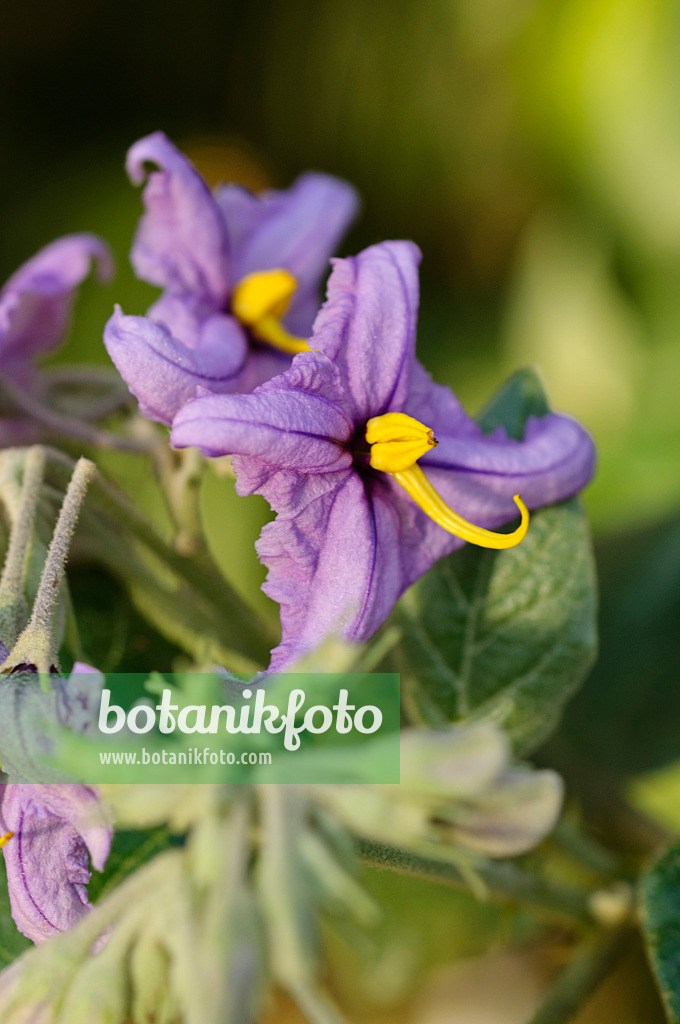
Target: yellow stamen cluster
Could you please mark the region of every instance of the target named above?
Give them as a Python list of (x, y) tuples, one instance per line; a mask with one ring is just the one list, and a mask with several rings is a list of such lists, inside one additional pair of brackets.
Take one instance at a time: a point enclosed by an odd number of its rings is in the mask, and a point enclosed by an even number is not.
[(434, 437), (434, 432), (415, 419), (403, 413), (388, 413), (368, 420), (366, 431), (366, 441), (371, 445), (370, 464), (373, 468), (392, 474), (410, 468), (417, 460), (438, 443)]
[(370, 465), (374, 468), (391, 474), (423, 511), (445, 530), (467, 541), (487, 548), (502, 549), (516, 546), (525, 538), (529, 522), (529, 512), (518, 494), (514, 499), (521, 513), (521, 525), (509, 535), (492, 532), (468, 522), (450, 508), (429, 481), (421, 468), (414, 463), (438, 443), (434, 437), (432, 430), (413, 418), (403, 413), (388, 413), (368, 420), (365, 438), (371, 447)]
[(290, 354), (309, 351), (309, 347), (306, 340), (292, 336), (282, 325), (281, 321), (288, 309), (297, 285), (296, 278), (285, 269), (278, 268), (271, 270), (251, 273), (243, 278), (235, 287), (232, 294), (231, 305), (232, 312), (252, 333), (256, 338)]

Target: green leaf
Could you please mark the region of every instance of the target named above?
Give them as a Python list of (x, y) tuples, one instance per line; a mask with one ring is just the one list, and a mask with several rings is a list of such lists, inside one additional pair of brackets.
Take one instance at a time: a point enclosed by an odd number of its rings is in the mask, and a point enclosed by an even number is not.
[(4, 858), (0, 854), (0, 969), (4, 968), (33, 944), (19, 932), (11, 915), (6, 876)]
[(533, 368), (527, 368), (517, 372), (511, 376), (493, 397), (488, 404), (477, 417), (477, 421), (485, 432), (489, 432), (499, 425), (503, 425), (510, 437), (520, 440), (523, 436), (525, 425), (529, 416), (542, 417), (550, 411), (548, 400), (538, 373)]
[[(402, 670), (407, 708), (413, 718), (435, 726), (455, 720), (492, 716), (503, 722), (519, 752), (523, 753), (536, 746), (555, 728), (565, 703), (583, 681), (596, 655), (596, 592), (594, 566), (587, 523), (579, 501), (574, 499), (533, 513), (527, 538), (517, 547), (497, 552), (468, 545), (437, 563), (405, 596), (398, 611), (403, 627)], [(536, 374), (524, 370), (513, 376), (479, 418), (486, 431), (502, 422), (513, 436), (520, 437), (528, 415), (544, 415), (548, 407)]]
[(640, 887), (640, 900), (644, 935), (650, 959), (662, 997), (670, 1024), (680, 1024), (680, 843), (676, 843), (667, 850), (651, 869), (642, 876)]

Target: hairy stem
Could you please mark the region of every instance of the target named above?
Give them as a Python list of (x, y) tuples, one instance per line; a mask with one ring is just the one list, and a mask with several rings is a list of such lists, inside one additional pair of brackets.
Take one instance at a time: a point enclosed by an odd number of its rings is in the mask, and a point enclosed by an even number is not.
[[(157, 581), (161, 591), (167, 591), (167, 571), (157, 573), (155, 563), (168, 569), (202, 598), (221, 618), (224, 625), (224, 643), (258, 668), (267, 663), (270, 649), (276, 642), (268, 623), (264, 622), (231, 587), (213, 563), (188, 557), (166, 543), (146, 517), (132, 504), (125, 494), (98, 474), (93, 482), (91, 494), (92, 530), (103, 539), (92, 554), (119, 575), (118, 569), (125, 562), (127, 572), (131, 568), (130, 561), (133, 557), (141, 570), (140, 558), (129, 547), (102, 543), (112, 537), (110, 525), (115, 529), (115, 535), (130, 533), (155, 559), (144, 559), (143, 576)], [(72, 461), (58, 452), (49, 449), (50, 467), (57, 471), (60, 484), (69, 472)]]
[(44, 452), (39, 446), (30, 449), (23, 461), (23, 481), (17, 501), (6, 501), (11, 523), (10, 538), (0, 585), (0, 638), (9, 647), (15, 642), (28, 616), (28, 608), (23, 588), (26, 557), (34, 527), (34, 522), (44, 475), (45, 459)]
[(78, 516), (90, 481), (95, 470), (94, 464), (82, 457), (77, 463), (67, 489), (44, 565), (30, 621), (12, 649), (11, 655), (4, 664), (4, 672), (23, 664), (34, 664), (40, 674), (47, 674), (57, 667), (58, 645), (53, 636), (53, 623), (55, 606)]
[(145, 443), (135, 438), (113, 433), (93, 426), (80, 420), (69, 417), (49, 409), (41, 403), (22, 391), (4, 377), (0, 381), (0, 392), (5, 394), (15, 408), (43, 425), (54, 436), (75, 440), (107, 450), (118, 450), (144, 453), (149, 449)]
[[(474, 865), (474, 871), (487, 890), (491, 898), (526, 905), (550, 917), (581, 925), (593, 925), (595, 921), (589, 908), (590, 892), (575, 887), (554, 883), (510, 862), (485, 861)], [(358, 842), (359, 853), (363, 860), (374, 867), (386, 869), (432, 881), (467, 888), (468, 884), (461, 870), (452, 863), (418, 856), (409, 852), (360, 838)]]

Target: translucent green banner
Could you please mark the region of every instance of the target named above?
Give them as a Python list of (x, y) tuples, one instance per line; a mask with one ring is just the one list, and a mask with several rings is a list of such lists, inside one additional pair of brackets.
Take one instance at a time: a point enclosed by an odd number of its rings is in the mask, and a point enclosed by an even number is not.
[(72, 674), (69, 680), (41, 681), (31, 672), (16, 677), (0, 694), (0, 752), (3, 768), (12, 780), (41, 783), (76, 782), (88, 784), (185, 783), (399, 783), (399, 675), (378, 673), (262, 675), (248, 684), (220, 672), (148, 675), (81, 673)]

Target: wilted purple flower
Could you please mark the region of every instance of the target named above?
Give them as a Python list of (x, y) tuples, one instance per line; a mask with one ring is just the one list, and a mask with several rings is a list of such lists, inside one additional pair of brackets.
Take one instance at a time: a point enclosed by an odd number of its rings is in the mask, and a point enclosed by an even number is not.
[(16, 384), (23, 386), (31, 384), (34, 357), (55, 347), (61, 342), (67, 328), (76, 289), (89, 273), (92, 261), (97, 261), (99, 280), (107, 280), (112, 274), (112, 262), (108, 248), (101, 240), (91, 234), (72, 234), (57, 240), (41, 250), (18, 269), (0, 291), (0, 373), (5, 374)]
[(147, 160), (161, 168), (150, 174), (144, 193), (145, 211), (132, 249), (132, 262), (139, 277), (164, 289), (162, 297), (148, 310), (148, 317), (126, 316), (118, 308), (107, 325), (104, 340), (111, 357), (146, 416), (169, 424), (178, 410), (196, 394), (197, 385), (216, 393), (248, 390), (289, 366), (291, 353), (304, 350), (319, 303), (319, 287), (333, 250), (356, 212), (357, 198), (351, 185), (327, 175), (310, 173), (301, 176), (287, 191), (269, 191), (258, 197), (236, 185), (221, 186), (213, 195), (191, 163), (160, 131), (137, 142), (128, 153), (127, 169), (134, 184), (143, 182)]
[[(48, 691), (39, 685), (37, 674), (34, 670), (12, 672), (0, 678), (0, 748), (2, 770), (7, 773), (11, 782), (47, 783), (59, 778), (60, 772), (52, 767), (50, 761), (54, 756), (61, 729), (67, 729), (76, 735), (96, 735), (98, 714), (104, 677), (95, 669), (83, 663), (76, 663), (69, 677), (52, 674)], [(6, 646), (0, 642), (0, 657), (8, 652)]]
[[(0, 787), (0, 842), (5, 858), (12, 915), (19, 929), (36, 944), (73, 925), (89, 906), (86, 887), (90, 878), (88, 850), (96, 870), (102, 870), (109, 853), (112, 831), (95, 790), (81, 784), (37, 784), (15, 780), (50, 774), (42, 759), (52, 752), (52, 736), (41, 732), (52, 723), (84, 735), (95, 728), (103, 677), (94, 668), (78, 662), (67, 679), (54, 675), (50, 691), (40, 687), (36, 672), (11, 673), (0, 684), (0, 749), (3, 769), (11, 780)], [(0, 657), (8, 651), (0, 641)]]
[[(177, 447), (196, 445), (211, 457), (234, 452), (239, 494), (262, 493), (278, 515), (263, 531), (257, 550), (269, 571), (265, 591), (281, 605), (283, 640), (273, 654), (272, 667), (280, 669), (337, 629), (350, 641), (364, 641), (379, 627), (402, 592), (441, 557), (469, 539), (492, 546), (509, 546), (524, 534), (527, 516), (513, 538), (485, 534), (456, 517), (450, 506), (472, 523), (491, 528), (512, 520), (517, 511), (512, 498), (520, 492), (527, 505), (534, 508), (565, 498), (585, 486), (592, 473), (595, 452), (589, 435), (569, 417), (553, 414), (529, 419), (522, 442), (508, 438), (503, 428), (486, 435), (465, 413), (450, 389), (434, 384), (415, 358), (419, 251), (409, 242), (391, 242), (371, 247), (353, 259), (335, 260), (326, 302), (315, 322), (310, 352), (297, 355), (290, 369), (247, 395), (202, 396), (187, 405), (175, 419), (171, 440)], [(427, 476), (414, 462), (420, 457)]]
[(3, 847), (12, 915), (20, 931), (37, 944), (74, 925), (89, 908), (87, 885), (90, 879), (88, 852), (95, 868), (102, 871), (108, 856), (112, 833), (96, 793), (87, 786), (75, 784), (43, 785), (11, 783), (0, 786), (0, 843)]

